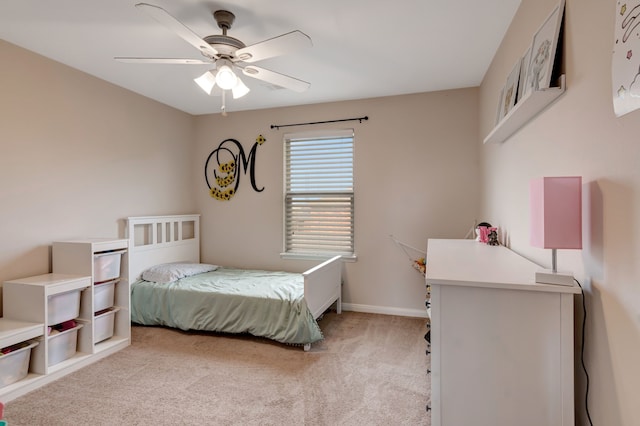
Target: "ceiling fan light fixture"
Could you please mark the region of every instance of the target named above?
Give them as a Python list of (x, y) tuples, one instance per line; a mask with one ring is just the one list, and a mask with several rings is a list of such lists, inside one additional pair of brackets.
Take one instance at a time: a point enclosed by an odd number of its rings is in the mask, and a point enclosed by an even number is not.
[(237, 99), (246, 95), (250, 90), (242, 81), (238, 76), (237, 79), (237, 84), (232, 88), (233, 98)]
[(249, 93), (249, 89), (240, 79), (240, 72), (236, 73), (236, 68), (247, 76), (275, 86), (301, 92), (309, 89), (310, 83), (256, 66), (245, 66), (242, 62), (252, 63), (266, 59), (290, 53), (312, 46), (311, 39), (305, 34), (297, 30), (247, 46), (242, 41), (227, 35), (235, 20), (235, 14), (225, 10), (218, 10), (213, 13), (216, 22), (223, 33), (201, 37), (161, 7), (146, 3), (139, 3), (134, 6), (147, 13), (160, 24), (176, 34), (202, 54), (202, 59), (165, 58), (117, 57), (113, 59), (123, 62), (161, 64), (207, 64), (214, 67), (194, 80), (209, 96), (222, 95), (222, 111), (225, 116), (225, 91), (231, 90), (235, 100)]
[(200, 86), (200, 88), (208, 94), (211, 95), (211, 94), (216, 83), (216, 77), (214, 73), (210, 70), (198, 77), (193, 80)]
[(236, 75), (233, 71), (231, 66), (227, 64), (230, 61), (220, 60), (221, 64), (217, 67), (217, 72), (215, 78), (216, 83), (224, 90), (229, 90), (236, 86), (238, 79)]

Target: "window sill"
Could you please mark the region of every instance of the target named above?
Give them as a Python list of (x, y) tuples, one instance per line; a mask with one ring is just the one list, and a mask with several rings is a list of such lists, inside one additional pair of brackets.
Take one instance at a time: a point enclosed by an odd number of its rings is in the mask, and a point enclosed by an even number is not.
[(295, 260), (320, 260), (322, 261), (327, 260), (337, 255), (341, 255), (343, 262), (357, 262), (357, 255), (353, 254), (348, 255), (342, 254), (322, 254), (300, 253), (285, 253), (287, 252), (279, 254), (282, 259)]

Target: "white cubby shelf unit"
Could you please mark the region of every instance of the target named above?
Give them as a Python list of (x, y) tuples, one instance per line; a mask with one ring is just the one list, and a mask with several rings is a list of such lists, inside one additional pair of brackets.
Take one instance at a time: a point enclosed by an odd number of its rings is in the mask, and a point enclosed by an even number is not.
[[(84, 326), (79, 317), (79, 311), (81, 294), (90, 287), (90, 280), (88, 276), (51, 273), (8, 281), (3, 284), (3, 312), (4, 318), (15, 320), (42, 324), (44, 333), (39, 345), (32, 350), (30, 366), (30, 371), (37, 374), (45, 375), (62, 370), (91, 352), (82, 351), (77, 344), (79, 340), (80, 331)], [(74, 319), (78, 324), (73, 328), (57, 334), (50, 334), (48, 328)]]
[[(124, 239), (115, 240), (109, 239), (88, 239), (80, 240), (53, 242), (53, 272), (87, 275), (91, 277), (91, 285), (88, 291), (83, 292), (80, 307), (80, 320), (86, 323), (78, 343), (80, 351), (94, 354), (114, 348), (119, 349), (130, 344), (131, 329), (130, 324), (130, 288), (128, 276), (128, 240)], [(95, 315), (106, 308), (111, 311), (106, 319), (113, 321), (113, 329), (105, 333), (104, 314)]]
[[(4, 348), (24, 342), (34, 341), (38, 341), (39, 345), (31, 349), (29, 355), (31, 363), (37, 351), (44, 351), (41, 344), (43, 340), (44, 332), (44, 323), (35, 323), (10, 319), (6, 317), (0, 318), (0, 347)], [(26, 375), (17, 381), (6, 385), (0, 388), (0, 400), (5, 403), (39, 386), (38, 384), (44, 376), (34, 372), (33, 368), (29, 367)], [(14, 362), (7, 362), (3, 360), (1, 369), (12, 369), (16, 367)], [(1, 371), (5, 377), (16, 374), (16, 371)]]
[[(6, 382), (0, 388), (0, 401), (5, 403), (79, 369), (91, 364), (130, 345), (130, 288), (128, 274), (128, 239), (88, 239), (86, 240), (54, 242), (52, 252), (53, 264), (52, 273), (5, 281), (2, 288), (3, 298), (3, 316), (0, 320), (0, 349), (24, 342), (34, 343), (29, 352), (29, 365), (25, 375), (17, 371), (21, 367), (15, 362), (0, 363), (0, 382)], [(50, 328), (73, 321), (72, 325), (50, 334)]]

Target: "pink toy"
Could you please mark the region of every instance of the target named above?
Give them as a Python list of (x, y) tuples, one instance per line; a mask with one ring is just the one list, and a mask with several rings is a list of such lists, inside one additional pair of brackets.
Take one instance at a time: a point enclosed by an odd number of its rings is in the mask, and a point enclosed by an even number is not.
[(495, 233), (494, 237), (497, 237), (497, 228), (487, 224), (489, 226), (481, 225), (477, 226), (476, 231), (477, 236), (476, 241), (487, 244), (492, 241), (491, 237), (493, 232)]

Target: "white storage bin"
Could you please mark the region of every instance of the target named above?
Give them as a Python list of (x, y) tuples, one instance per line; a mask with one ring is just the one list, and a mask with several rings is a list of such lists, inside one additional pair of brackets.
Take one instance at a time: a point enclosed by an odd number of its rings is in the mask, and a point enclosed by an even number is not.
[(19, 381), (27, 376), (29, 367), (31, 351), (32, 348), (39, 344), (35, 341), (22, 348), (0, 356), (0, 388), (4, 387)]
[(120, 267), (122, 255), (127, 251), (125, 250), (118, 250), (109, 252), (95, 253), (94, 256), (94, 282), (101, 282), (115, 279), (120, 276)]
[(48, 309), (47, 320), (47, 325), (55, 325), (78, 317), (80, 308), (80, 296), (81, 290), (74, 290), (66, 292), (52, 295), (48, 297), (47, 305)]
[(93, 291), (94, 301), (94, 307), (93, 312), (97, 312), (111, 307), (114, 305), (114, 300), (115, 286), (118, 281), (114, 280), (94, 285)]
[(73, 328), (60, 333), (51, 335), (47, 337), (48, 349), (48, 366), (52, 366), (72, 357), (76, 352), (77, 344), (78, 330), (83, 327), (83, 324), (79, 324)]
[(94, 343), (97, 343), (112, 337), (114, 333), (114, 327), (115, 313), (119, 311), (119, 308), (113, 308), (108, 311), (94, 316)]

